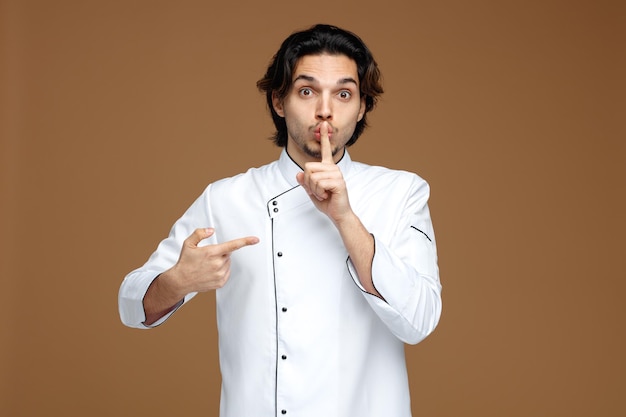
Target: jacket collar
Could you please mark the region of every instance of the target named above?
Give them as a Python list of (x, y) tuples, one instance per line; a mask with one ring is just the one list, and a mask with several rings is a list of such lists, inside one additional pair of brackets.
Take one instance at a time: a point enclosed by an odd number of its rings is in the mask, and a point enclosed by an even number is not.
[[(296, 179), (296, 174), (304, 170), (288, 155), (286, 148), (283, 148), (278, 163), (279, 169), (285, 179), (290, 185), (294, 187), (299, 185)], [(343, 156), (337, 164), (345, 179), (348, 175), (349, 169), (352, 163), (351, 158), (346, 148)]]

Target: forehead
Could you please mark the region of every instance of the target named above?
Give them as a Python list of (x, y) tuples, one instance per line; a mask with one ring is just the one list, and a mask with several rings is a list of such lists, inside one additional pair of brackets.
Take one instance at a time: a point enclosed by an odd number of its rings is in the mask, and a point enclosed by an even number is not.
[(292, 81), (300, 76), (304, 75), (312, 77), (320, 81), (326, 80), (331, 81), (336, 81), (349, 78), (354, 79), (358, 84), (358, 78), (357, 65), (355, 61), (347, 56), (342, 54), (334, 54), (322, 53), (324, 54), (306, 55), (298, 59), (294, 69)]

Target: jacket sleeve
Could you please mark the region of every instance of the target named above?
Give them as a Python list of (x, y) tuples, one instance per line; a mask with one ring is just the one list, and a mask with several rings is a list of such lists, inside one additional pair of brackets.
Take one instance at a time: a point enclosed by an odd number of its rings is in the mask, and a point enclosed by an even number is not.
[(406, 343), (415, 344), (426, 338), (437, 326), (442, 311), (441, 289), (434, 233), (427, 202), (429, 197), (429, 185), (417, 176), (410, 186), (408, 196), (402, 206), (403, 210), (392, 233), (381, 233), (380, 237), (374, 232), (375, 250), (372, 265), (372, 278), (374, 286), (385, 300), (366, 292), (361, 285), (352, 262), (348, 259), (348, 268), (354, 281), (362, 290), (369, 304), (394, 335)]
[[(196, 295), (196, 293), (187, 294), (181, 302), (170, 312), (153, 324), (149, 326), (144, 325), (145, 315), (143, 304), (143, 299), (149, 287), (155, 278), (172, 267), (178, 260), (184, 240), (197, 228), (210, 227), (211, 219), (209, 208), (209, 199), (210, 185), (202, 194), (174, 224), (167, 238), (160, 242), (156, 250), (143, 266), (129, 273), (124, 279), (120, 287), (118, 295), (118, 305), (120, 317), (123, 324), (129, 327), (144, 329), (155, 327), (167, 320), (177, 309)], [(201, 241), (200, 245), (210, 244), (214, 237)]]

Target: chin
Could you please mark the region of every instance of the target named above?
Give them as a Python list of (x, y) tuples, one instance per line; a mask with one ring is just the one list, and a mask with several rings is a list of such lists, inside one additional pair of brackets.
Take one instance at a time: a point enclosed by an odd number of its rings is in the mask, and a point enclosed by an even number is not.
[(307, 155), (314, 158), (319, 159), (321, 159), (321, 152), (318, 150), (314, 150), (308, 147), (307, 146), (304, 150)]

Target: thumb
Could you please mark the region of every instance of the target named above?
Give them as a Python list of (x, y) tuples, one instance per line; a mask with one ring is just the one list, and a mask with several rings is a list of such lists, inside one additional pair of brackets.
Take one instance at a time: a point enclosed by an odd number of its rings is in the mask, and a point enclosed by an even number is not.
[(300, 172), (296, 174), (296, 180), (302, 187), (304, 184), (304, 173), (302, 172)]
[(212, 228), (197, 228), (185, 241), (186, 245), (193, 247), (197, 247), (200, 241), (210, 237), (214, 234), (215, 230)]

